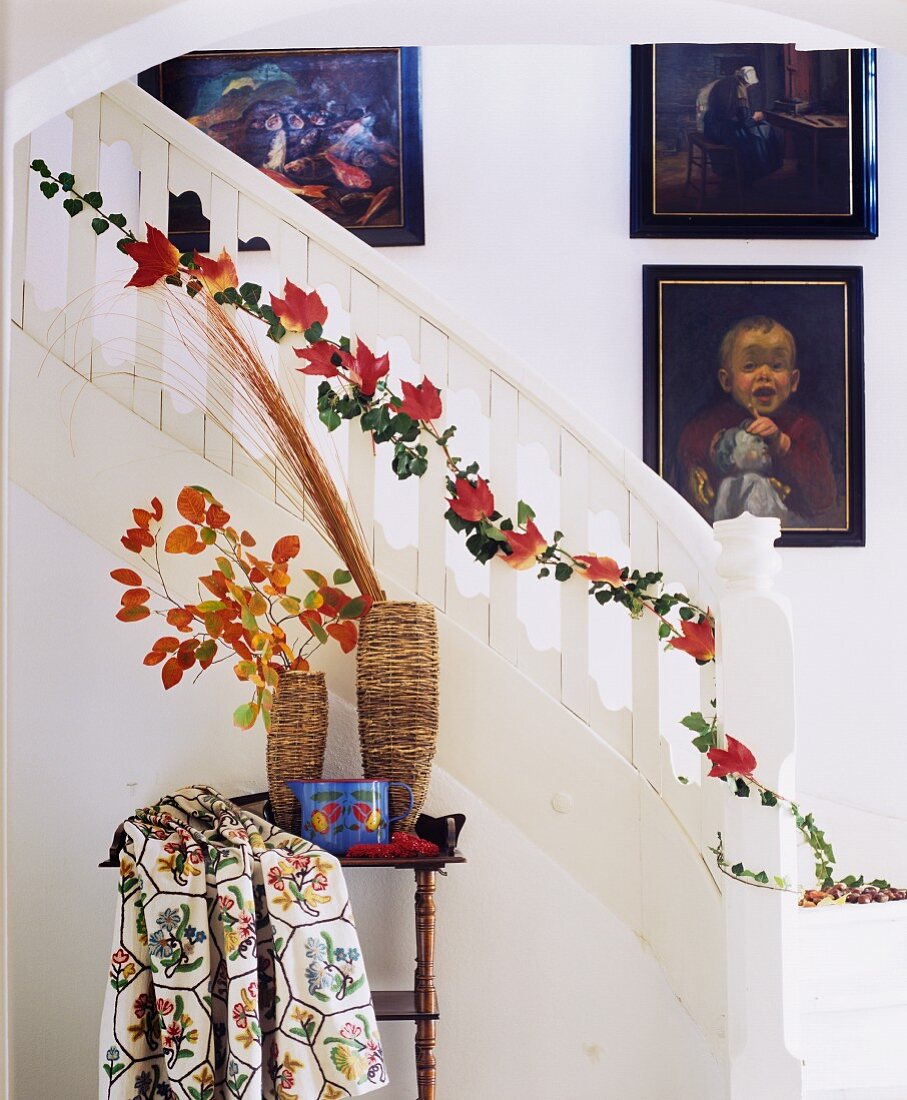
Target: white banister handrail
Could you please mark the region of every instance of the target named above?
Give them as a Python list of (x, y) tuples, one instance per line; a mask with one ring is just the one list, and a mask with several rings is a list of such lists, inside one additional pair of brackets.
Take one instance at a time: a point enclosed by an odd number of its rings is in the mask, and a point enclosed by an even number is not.
[(167, 141), (175, 145), (236, 188), (250, 194), (272, 214), (318, 239), (319, 245), (379, 283), (428, 322), (445, 333), (514, 387), (526, 400), (545, 407), (557, 421), (570, 427), (571, 434), (601, 460), (684, 544), (709, 584), (714, 584), (713, 564), (718, 551), (709, 525), (634, 454), (592, 421), (586, 414), (467, 319), (449, 307), (384, 256), (274, 182), (131, 83), (122, 83), (103, 93), (129, 114), (137, 117)]

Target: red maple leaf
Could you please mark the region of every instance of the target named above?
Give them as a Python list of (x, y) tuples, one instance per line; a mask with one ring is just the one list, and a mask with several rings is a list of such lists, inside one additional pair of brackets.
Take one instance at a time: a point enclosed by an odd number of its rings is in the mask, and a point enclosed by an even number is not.
[(670, 639), (669, 645), (692, 656), (700, 663), (707, 663), (713, 660), (715, 656), (715, 634), (711, 623), (707, 618), (699, 622), (683, 620), (680, 625), (683, 633), (683, 638), (674, 637)]
[(455, 484), (454, 497), (447, 499), (452, 511), (461, 518), (469, 522), (478, 522), (494, 513), (495, 508), (494, 499), (487, 482), (481, 478), (477, 478), (475, 486), (466, 478), (458, 477)]
[(284, 290), (284, 298), (279, 298), (272, 294), (270, 296), (271, 305), (285, 329), (289, 332), (304, 332), (316, 323), (324, 324), (327, 319), (328, 311), (317, 291), (307, 292), (294, 284), (290, 280), (286, 280)]
[(730, 775), (738, 775), (744, 778), (752, 778), (757, 762), (753, 754), (743, 743), (728, 735), (726, 737), (727, 749), (712, 748), (707, 752), (708, 759), (712, 761), (713, 766), (709, 773), (710, 777), (724, 777)]
[(621, 575), (621, 569), (615, 560), (609, 557), (600, 557), (589, 555), (576, 555), (574, 561), (581, 563), (584, 567), (580, 574), (582, 578), (591, 582), (605, 582), (615, 587), (620, 587), (624, 584)]
[(340, 372), (339, 367), (331, 360), (337, 356), (343, 369), (348, 369), (350, 361), (349, 354), (340, 351), (332, 344), (326, 341), (321, 341), (308, 348), (294, 350), (296, 356), (307, 361), (309, 365), (298, 369), (304, 374), (330, 378), (337, 377)]
[(378, 380), (389, 373), (389, 357), (387, 353), (377, 358), (364, 342), (359, 339), (355, 356), (350, 358), (347, 367), (351, 381), (356, 385), (364, 397), (371, 397), (374, 393)]
[(525, 533), (514, 531), (506, 531), (507, 542), (513, 552), (503, 558), (505, 563), (515, 569), (521, 570), (530, 568), (534, 565), (539, 554), (543, 552), (548, 546), (547, 540), (541, 534), (531, 519), (527, 521)]
[(401, 384), (404, 398), (399, 410), (417, 421), (432, 421), (441, 416), (442, 406), (439, 391), (428, 378), (424, 377), (422, 382), (418, 387), (404, 380)]
[(152, 286), (164, 277), (176, 274), (179, 269), (179, 251), (160, 230), (146, 223), (147, 242), (133, 241), (123, 245), (123, 251), (137, 263), (137, 270), (126, 286), (145, 287)]
[(217, 260), (210, 259), (195, 251), (193, 255), (194, 262), (198, 267), (197, 276), (204, 285), (209, 294), (213, 295), (230, 287), (238, 287), (238, 277), (233, 260), (224, 247)]

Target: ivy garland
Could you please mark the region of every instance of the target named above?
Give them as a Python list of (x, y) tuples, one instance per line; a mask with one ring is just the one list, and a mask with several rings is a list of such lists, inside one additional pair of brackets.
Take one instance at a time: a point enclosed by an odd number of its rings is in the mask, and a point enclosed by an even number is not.
[[(30, 165), (42, 178), (40, 189), (49, 200), (62, 191), (66, 211), (72, 218), (88, 208), (93, 215), (91, 227), (100, 236), (112, 226), (121, 231), (117, 246), (137, 263), (137, 271), (126, 286), (149, 287), (162, 281), (194, 297), (202, 292), (266, 325), (268, 337), (279, 344), (288, 334), (301, 334), (307, 346), (293, 350), (306, 364), (300, 372), (323, 377), (317, 392), (317, 414), (329, 432), (354, 419), (376, 444), (391, 444), (391, 467), (399, 480), (423, 476), (428, 469), (430, 444), (440, 449), (447, 472), (448, 506), (444, 519), (462, 536), (471, 555), (482, 564), (498, 558), (514, 569), (538, 568), (538, 577), (565, 583), (576, 576), (588, 584), (588, 594), (600, 604), (618, 603), (636, 620), (649, 612), (659, 619), (658, 635), (669, 647), (688, 653), (702, 666), (715, 660), (714, 617), (683, 594), (664, 591), (662, 573), (621, 567), (611, 558), (571, 553), (563, 544), (564, 533), (556, 530), (550, 540), (537, 529), (532, 506), (519, 500), (515, 519), (500, 512), (476, 461), (467, 463), (450, 449), (457, 427), (441, 430), (436, 423), (443, 411), (439, 392), (427, 377), (418, 387), (402, 381), (400, 395), (388, 385), (389, 356), (375, 356), (363, 342), (344, 337), (335, 343), (323, 335), (328, 312), (316, 291), (307, 292), (286, 280), (283, 299), (270, 295), (270, 304), (261, 303), (262, 286), (248, 282), (239, 285), (234, 263), (225, 250), (216, 261), (195, 252), (182, 254), (163, 233), (148, 224), (144, 243), (129, 229), (122, 213), (105, 213), (100, 192), (79, 193), (72, 173), (54, 175), (42, 159)], [(796, 890), (787, 879), (728, 861), (720, 832), (711, 851), (722, 874), (760, 888), (802, 893), (801, 905), (868, 900), (907, 900), (907, 891), (895, 890), (878, 878), (862, 890), (864, 877), (834, 878), (834, 849), (810, 814), (759, 781), (754, 774), (756, 759), (747, 747), (728, 735), (726, 749), (720, 748), (717, 719), (695, 711), (681, 721), (694, 735), (691, 743), (713, 763), (708, 775), (726, 782), (735, 796), (746, 798), (755, 790), (763, 807), (785, 806), (814, 857), (817, 890)]]

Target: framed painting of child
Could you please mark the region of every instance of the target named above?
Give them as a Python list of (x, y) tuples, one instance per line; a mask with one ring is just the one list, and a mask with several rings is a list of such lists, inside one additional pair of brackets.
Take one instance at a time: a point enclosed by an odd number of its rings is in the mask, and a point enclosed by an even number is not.
[(711, 523), (747, 512), (781, 519), (783, 545), (865, 545), (863, 386), (862, 268), (852, 267), (659, 267), (644, 267), (644, 459)]

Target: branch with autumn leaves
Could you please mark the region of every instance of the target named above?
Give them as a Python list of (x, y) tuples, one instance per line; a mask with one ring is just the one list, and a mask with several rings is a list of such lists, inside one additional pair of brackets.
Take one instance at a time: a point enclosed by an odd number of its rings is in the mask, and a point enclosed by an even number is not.
[[(287, 591), (292, 582), (290, 562), (300, 554), (300, 537), (287, 534), (276, 541), (268, 559), (253, 552), (257, 540), (247, 531), (230, 526), (231, 517), (210, 491), (200, 486), (185, 486), (178, 495), (176, 508), (184, 522), (172, 528), (163, 539), (164, 554), (193, 556), (213, 552), (216, 569), (199, 577), (199, 600), (181, 603), (170, 592), (161, 561), (164, 507), (156, 496), (147, 508), (133, 508), (133, 524), (120, 539), (123, 547), (138, 556), (151, 581), (129, 568), (114, 569), (110, 576), (125, 587), (116, 619), (129, 623), (157, 616), (177, 633), (160, 636), (143, 659), (146, 666), (160, 666), (164, 689), (172, 688), (197, 664), (200, 674), (219, 661), (239, 658), (233, 669), (238, 679), (253, 686), (252, 699), (234, 710), (233, 723), (242, 729), (251, 729), (260, 715), (267, 731), (280, 675), (286, 671), (307, 671), (312, 653), (335, 639), (345, 654), (354, 650), (359, 636), (356, 622), (371, 610), (370, 596), (349, 596), (340, 589), (352, 580), (345, 570), (335, 570), (331, 583), (316, 570), (303, 570), (314, 586), (302, 597)], [(202, 588), (210, 595), (203, 599)]]
[[(389, 386), (389, 354), (377, 355), (360, 339), (329, 340), (323, 335), (329, 312), (317, 291), (306, 291), (286, 279), (282, 297), (270, 293), (268, 305), (261, 302), (262, 286), (248, 282), (240, 284), (233, 260), (224, 249), (215, 261), (196, 252), (181, 253), (162, 231), (146, 223), (146, 241), (137, 240), (121, 214), (103, 214), (103, 199), (97, 191), (80, 196), (71, 173), (54, 176), (44, 162), (36, 159), (30, 167), (44, 178), (40, 188), (49, 199), (61, 189), (70, 196), (63, 204), (73, 217), (87, 205), (93, 212), (92, 228), (100, 235), (112, 225), (123, 231), (117, 246), (138, 265), (127, 286), (145, 288), (162, 282), (195, 297), (202, 293), (218, 305), (230, 307), (267, 326), (267, 336), (279, 344), (289, 333), (306, 342), (293, 353), (306, 364), (298, 369), (304, 374), (322, 378), (317, 397), (318, 416), (330, 432), (355, 419), (376, 444), (392, 444), (392, 469), (400, 481), (427, 473), (431, 444), (440, 449), (447, 472), (448, 506), (444, 518), (454, 530), (464, 535), (467, 549), (480, 564), (495, 558), (519, 571), (538, 567), (538, 576), (563, 583), (577, 577), (588, 584), (588, 594), (602, 605), (613, 602), (624, 606), (635, 619), (649, 613), (657, 617), (659, 637), (670, 647), (689, 654), (702, 666), (715, 660), (714, 618), (683, 594), (662, 590), (663, 574), (620, 567), (612, 557), (571, 553), (563, 544), (564, 534), (556, 530), (550, 538), (539, 531), (531, 505), (519, 500), (515, 518), (500, 513), (488, 480), (481, 477), (477, 462), (466, 463), (451, 450), (456, 426), (438, 427), (443, 411), (440, 392), (426, 376), (418, 386), (403, 380), (399, 395)], [(725, 749), (719, 748), (717, 722), (696, 712), (682, 722), (696, 734), (692, 743), (713, 763), (708, 775), (729, 783), (736, 797), (749, 797), (751, 789), (757, 790), (763, 806), (787, 805), (799, 831), (814, 854), (817, 880), (823, 888), (833, 885), (834, 851), (812, 818), (755, 778), (756, 759), (747, 746), (727, 735)], [(750, 870), (739, 863), (728, 864), (720, 835), (714, 852), (719, 870), (737, 879), (770, 889), (791, 889), (786, 880)]]

